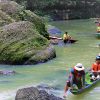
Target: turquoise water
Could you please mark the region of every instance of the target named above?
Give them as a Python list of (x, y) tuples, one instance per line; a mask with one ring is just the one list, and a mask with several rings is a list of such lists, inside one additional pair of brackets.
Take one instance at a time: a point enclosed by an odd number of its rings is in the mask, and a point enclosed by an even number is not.
[[(63, 94), (63, 89), (65, 85), (69, 72), (70, 68), (74, 66), (76, 63), (81, 62), (87, 70), (91, 65), (94, 61), (96, 55), (100, 52), (100, 47), (99, 49), (98, 45), (100, 42), (100, 40), (96, 39), (95, 36), (96, 26), (93, 20), (75, 20), (71, 21), (62, 21), (49, 23), (56, 26), (62, 30), (64, 31), (68, 31), (70, 35), (79, 41), (74, 44), (63, 46), (54, 46), (56, 50), (57, 57), (54, 59), (46, 63), (36, 65), (18, 66), (14, 66), (0, 65), (0, 70), (13, 70), (17, 72), (18, 73), (14, 75), (4, 76), (0, 75), (0, 100), (14, 100), (14, 95), (15, 97), (16, 92), (19, 88), (32, 86), (43, 83), (47, 84), (54, 87), (57, 87), (59, 90), (56, 95), (58, 95), (62, 96)], [(95, 100), (99, 100), (100, 98), (99, 94), (100, 92), (100, 84), (97, 84), (96, 86), (83, 94), (76, 96), (73, 95), (69, 93), (68, 97), (68, 100), (89, 100), (87, 99)]]

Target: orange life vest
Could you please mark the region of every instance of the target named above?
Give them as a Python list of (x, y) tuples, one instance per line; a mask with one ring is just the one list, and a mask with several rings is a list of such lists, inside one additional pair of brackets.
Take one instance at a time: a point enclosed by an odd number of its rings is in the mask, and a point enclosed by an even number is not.
[(92, 65), (92, 70), (95, 71), (100, 71), (100, 64), (94, 63)]

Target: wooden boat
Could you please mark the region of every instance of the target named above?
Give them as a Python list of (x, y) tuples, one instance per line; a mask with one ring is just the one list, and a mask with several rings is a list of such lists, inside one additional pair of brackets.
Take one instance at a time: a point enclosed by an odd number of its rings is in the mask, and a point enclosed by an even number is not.
[(63, 39), (58, 37), (53, 36), (49, 36), (50, 39), (54, 39), (61, 40)]
[(86, 84), (84, 88), (82, 89), (70, 89), (70, 92), (75, 95), (81, 94), (82, 93), (86, 91), (90, 88), (95, 85), (99, 82), (100, 82), (100, 79), (99, 79), (95, 81), (91, 82), (90, 77), (90, 73), (88, 71), (86, 74), (86, 79), (85, 80)]
[(100, 39), (100, 33), (95, 33), (96, 37)]
[[(53, 40), (57, 40), (55, 41), (59, 40), (64, 40), (62, 38), (53, 36), (49, 36), (50, 39)], [(74, 43), (79, 40), (71, 39), (69, 39), (71, 40), (67, 42), (70, 43)], [(58, 42), (59, 42), (60, 41), (58, 41)], [(56, 43), (57, 45), (57, 42)]]
[(74, 42), (79, 41), (77, 40), (72, 39), (68, 42), (72, 43), (76, 43)]

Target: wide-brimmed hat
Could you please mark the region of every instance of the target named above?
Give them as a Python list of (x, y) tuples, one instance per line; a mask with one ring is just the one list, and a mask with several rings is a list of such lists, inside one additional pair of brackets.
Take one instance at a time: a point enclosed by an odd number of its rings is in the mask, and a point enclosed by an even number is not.
[(78, 71), (80, 71), (84, 70), (84, 66), (80, 63), (77, 63), (74, 68)]

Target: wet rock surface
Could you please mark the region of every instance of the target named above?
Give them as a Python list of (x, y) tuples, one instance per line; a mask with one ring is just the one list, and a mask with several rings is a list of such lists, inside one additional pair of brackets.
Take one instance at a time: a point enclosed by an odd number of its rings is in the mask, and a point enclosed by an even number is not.
[(12, 75), (16, 74), (16, 72), (12, 70), (2, 70), (1, 72), (0, 70), (0, 75)]
[(46, 91), (42, 90), (38, 90), (37, 88), (33, 87), (28, 87), (30, 88), (26, 88), (20, 89), (18, 90), (16, 95), (15, 100), (64, 100), (61, 98), (57, 97), (52, 94), (48, 94)]

